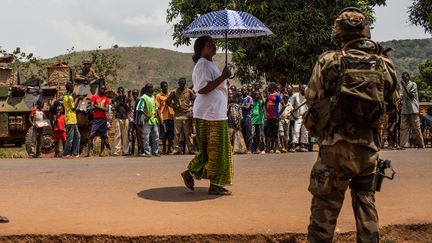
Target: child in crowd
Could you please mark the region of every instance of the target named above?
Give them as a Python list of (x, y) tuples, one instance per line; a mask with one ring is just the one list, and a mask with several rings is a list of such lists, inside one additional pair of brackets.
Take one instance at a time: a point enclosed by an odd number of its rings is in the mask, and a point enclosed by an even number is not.
[[(60, 105), (56, 107), (56, 115), (54, 115), (54, 137), (55, 149), (55, 153), (54, 157), (61, 157), (65, 147), (66, 136), (65, 127), (65, 117), (63, 113), (63, 107), (64, 106)], [(62, 146), (62, 153), (60, 153), (60, 142)]]
[(243, 119), (242, 112), (240, 105), (236, 103), (236, 96), (232, 93), (233, 94), (229, 94), (228, 115), (228, 135), (230, 139), (232, 147), (234, 144), (234, 135), (237, 130), (241, 130), (241, 120)]
[(280, 147), (280, 151), (283, 153), (287, 152), (289, 148), (288, 147), (289, 142), (290, 126), (290, 118), (293, 108), (289, 101), (289, 95), (284, 93), (283, 98), (283, 106), (282, 104), (279, 126)]
[(252, 151), (257, 154), (265, 154), (265, 147), (264, 124), (264, 113), (265, 99), (259, 91), (254, 91), (252, 94), (253, 102), (251, 110), (251, 114), (252, 132), (253, 142)]
[(33, 128), (33, 139), (35, 142), (35, 146), (36, 150), (35, 153), (32, 153), (28, 155), (34, 158), (39, 158), (41, 154), (43, 138), (43, 126), (39, 125), (44, 119), (45, 117), (44, 113), (42, 110), (43, 106), (43, 102), (39, 99), (36, 103), (36, 105), (32, 110), (30, 114), (30, 123), (32, 124)]

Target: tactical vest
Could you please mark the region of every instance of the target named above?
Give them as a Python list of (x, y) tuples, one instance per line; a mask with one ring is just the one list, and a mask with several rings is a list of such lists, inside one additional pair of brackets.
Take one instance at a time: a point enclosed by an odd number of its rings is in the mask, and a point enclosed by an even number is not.
[[(385, 114), (385, 103), (384, 99), (385, 79), (384, 80), (385, 65), (384, 60), (377, 54), (373, 54), (365, 53), (362, 57), (351, 55), (344, 50), (349, 46), (353, 41), (346, 44), (342, 50), (342, 54), (340, 58), (340, 68), (337, 80), (336, 91), (331, 103), (331, 123), (334, 125), (350, 123), (379, 128), (381, 117)], [(377, 43), (367, 40), (375, 45), (377, 53), (378, 52)], [(366, 41), (362, 39), (356, 41)]]

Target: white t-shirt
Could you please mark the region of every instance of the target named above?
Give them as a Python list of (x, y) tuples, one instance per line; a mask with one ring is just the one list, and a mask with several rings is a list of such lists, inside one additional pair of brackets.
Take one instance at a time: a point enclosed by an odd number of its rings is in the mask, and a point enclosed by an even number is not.
[[(301, 105), (306, 102), (306, 99), (304, 95), (302, 95), (298, 92), (299, 93), (294, 93), (292, 97), (290, 98), (290, 102), (293, 107), (293, 109), (298, 109), (294, 112), (294, 116), (298, 118), (302, 118), (302, 117), (308, 109), (307, 105), (306, 104), (302, 106)], [(299, 107), (301, 108), (298, 108)]]
[(216, 121), (227, 120), (228, 88), (227, 80), (223, 81), (219, 86), (207, 94), (199, 94), (198, 91), (206, 86), (210, 82), (216, 79), (221, 76), (221, 72), (216, 65), (212, 62), (204, 58), (200, 58), (196, 64), (193, 71), (192, 78), (194, 88), (193, 88), (196, 93), (196, 98), (194, 102), (193, 109), (193, 117), (205, 120)]

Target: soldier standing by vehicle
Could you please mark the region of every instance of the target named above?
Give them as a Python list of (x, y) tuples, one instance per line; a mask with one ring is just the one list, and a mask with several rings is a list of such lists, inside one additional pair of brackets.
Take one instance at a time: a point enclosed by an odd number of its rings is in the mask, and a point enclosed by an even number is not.
[(96, 73), (91, 66), (92, 66), (92, 64), (91, 60), (85, 59), (83, 62), (83, 68), (80, 70), (78, 72), (75, 78), (75, 81), (79, 83), (91, 83), (92, 81), (99, 80), (99, 76)]
[(350, 185), (352, 202), (357, 228), (357, 242), (379, 242), (378, 218), (374, 196), (376, 187), (375, 180), (378, 155), (381, 145), (381, 140), (379, 131), (380, 121), (386, 110), (390, 111), (396, 108), (395, 104), (398, 97), (396, 88), (397, 82), (394, 69), (391, 61), (380, 53), (378, 45), (370, 40), (370, 30), (365, 16), (358, 8), (345, 8), (335, 20), (332, 36), (341, 47), (342, 51), (332, 51), (322, 54), (316, 64), (305, 93), (309, 110), (305, 116), (305, 122), (308, 128), (320, 137), (320, 152), (311, 172), (309, 190), (313, 195), (308, 236), (308, 242), (332, 242), (338, 215), (342, 207), (345, 192)]

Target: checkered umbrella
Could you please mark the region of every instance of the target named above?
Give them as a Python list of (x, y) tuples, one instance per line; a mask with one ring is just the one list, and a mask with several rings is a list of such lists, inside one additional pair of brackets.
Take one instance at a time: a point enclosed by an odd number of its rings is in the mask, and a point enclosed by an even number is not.
[(186, 27), (182, 34), (183, 37), (196, 38), (206, 35), (215, 38), (237, 38), (252, 37), (272, 35), (272, 31), (266, 27), (263, 23), (251, 14), (241, 11), (229, 10), (225, 9), (225, 10), (210, 12), (199, 17)]

